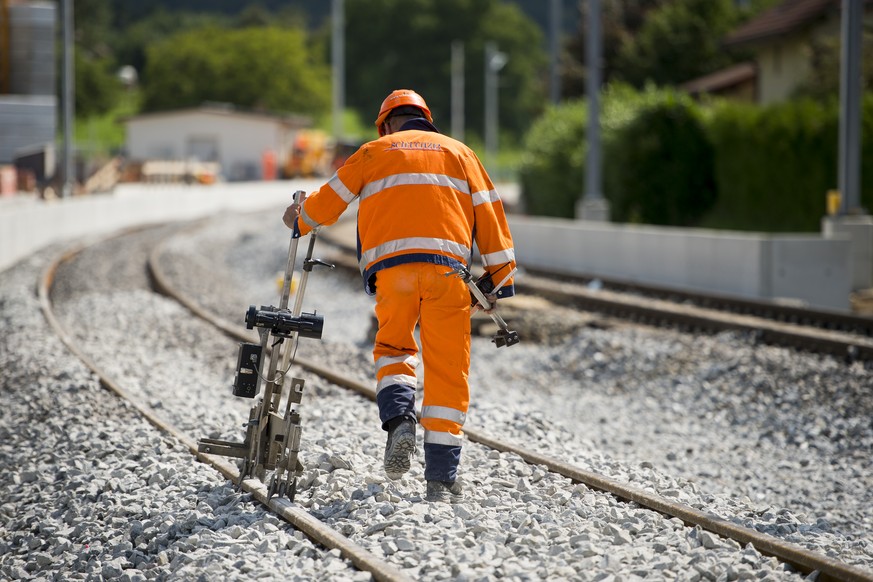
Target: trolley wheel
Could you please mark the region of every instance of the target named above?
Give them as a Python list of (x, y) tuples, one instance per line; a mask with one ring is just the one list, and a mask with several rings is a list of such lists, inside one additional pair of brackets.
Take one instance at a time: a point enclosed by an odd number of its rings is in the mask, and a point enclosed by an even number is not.
[(274, 474), (270, 481), (268, 488), (268, 500), (272, 498), (276, 494), (278, 489), (280, 496), (281, 494), (282, 486), (280, 483), (277, 487), (277, 480)]
[(283, 481), (279, 484), (278, 489), (278, 493), (277, 493), (280, 498), (285, 496), (287, 489), (287, 482)]
[(287, 496), (290, 501), (293, 502), (296, 495), (297, 489), (297, 485), (298, 479), (295, 477), (288, 488), (287, 492)]

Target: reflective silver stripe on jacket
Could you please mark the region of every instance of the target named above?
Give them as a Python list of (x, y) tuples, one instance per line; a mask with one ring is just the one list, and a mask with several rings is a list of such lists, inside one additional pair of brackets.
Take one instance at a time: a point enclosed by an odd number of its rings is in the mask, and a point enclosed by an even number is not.
[(470, 194), (470, 189), (467, 181), (442, 174), (426, 173), (403, 173), (401, 174), (396, 174), (368, 183), (362, 190), (360, 194), (361, 200), (388, 188), (399, 186), (412, 185), (431, 185), (452, 188), (466, 194)]
[(427, 443), (461, 447), (463, 442), (462, 437), (447, 432), (424, 430), (424, 442)]
[(503, 264), (515, 260), (514, 248), (511, 248), (482, 255), (481, 258), (484, 266), (490, 266)]
[(466, 413), (450, 407), (428, 405), (430, 406), (423, 406), (421, 410), (421, 419), (430, 418), (447, 420), (462, 425), (465, 423), (466, 417)]
[(386, 366), (399, 363), (403, 363), (413, 368), (414, 368), (419, 364), (419, 360), (416, 356), (404, 354), (399, 356), (383, 356), (378, 359), (375, 364), (377, 371)]
[(328, 182), (328, 186), (333, 189), (346, 204), (350, 204), (356, 196), (352, 191), (348, 189), (339, 177), (337, 173), (335, 173)]
[(306, 211), (305, 207), (301, 206), (300, 211), (299, 218), (303, 220), (304, 223), (313, 229), (321, 225), (320, 223), (311, 218)]
[(492, 203), (496, 202), (500, 199), (497, 191), (492, 189), (493, 190), (485, 190), (473, 193), (472, 196), (473, 205), (475, 206), (486, 203)]
[(409, 386), (414, 389), (415, 389), (417, 381), (416, 376), (397, 374), (395, 375), (389, 375), (384, 377), (378, 382), (376, 390), (377, 394), (383, 389), (389, 386), (398, 385)]
[(461, 257), (464, 262), (469, 264), (472, 252), (469, 247), (450, 240), (424, 237), (411, 237), (400, 239), (392, 240), (367, 250), (362, 253), (359, 265), (362, 272), (366, 269), (366, 266), (377, 261), (387, 255), (402, 251), (422, 250), (427, 251), (438, 251)]

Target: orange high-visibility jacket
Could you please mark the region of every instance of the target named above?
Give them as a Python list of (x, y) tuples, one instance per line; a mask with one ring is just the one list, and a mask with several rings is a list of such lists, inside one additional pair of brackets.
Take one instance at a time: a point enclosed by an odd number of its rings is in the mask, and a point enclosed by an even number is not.
[[(475, 153), (459, 141), (433, 131), (416, 129), (403, 129), (360, 147), (322, 188), (304, 201), (296, 227), (302, 236), (316, 227), (333, 224), (356, 197), (360, 197), (358, 216), (358, 258), (367, 293), (374, 294), (374, 275), (380, 270), (402, 263), (425, 262), (455, 266), (459, 263), (469, 267), (475, 242), (487, 273), (492, 274), (492, 285), (498, 285), (515, 267), (515, 253), (503, 206), (495, 188)], [(515, 295), (511, 277), (498, 292), (498, 298)]]

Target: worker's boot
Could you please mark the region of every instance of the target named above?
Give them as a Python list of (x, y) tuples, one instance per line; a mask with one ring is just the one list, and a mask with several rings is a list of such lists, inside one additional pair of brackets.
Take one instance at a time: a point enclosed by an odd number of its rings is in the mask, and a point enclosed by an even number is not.
[(463, 500), (463, 494), (460, 482), (437, 481), (427, 481), (426, 500), (430, 502), (457, 503)]
[(384, 457), (384, 466), (387, 476), (392, 479), (397, 479), (409, 470), (411, 465), (411, 458), (415, 451), (415, 422), (407, 417), (403, 417), (389, 421), (389, 428)]

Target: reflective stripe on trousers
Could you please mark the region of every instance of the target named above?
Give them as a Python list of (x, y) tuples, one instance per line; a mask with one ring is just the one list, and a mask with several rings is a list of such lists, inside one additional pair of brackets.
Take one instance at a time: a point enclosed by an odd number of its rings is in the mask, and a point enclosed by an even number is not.
[(451, 270), (445, 266), (426, 263), (410, 263), (395, 266), (378, 272), (376, 282), (376, 314), (379, 324), (373, 353), (377, 368), (378, 401), (382, 424), (397, 416), (414, 414), (415, 357), (419, 350), (414, 335), (416, 323), (420, 324), (420, 334), (424, 381), (421, 424), (424, 430), (426, 479), (454, 480), (460, 455), (462, 428), (469, 404), (468, 374), (470, 361), (470, 335), (469, 292), (461, 279), (455, 276), (445, 276)]

